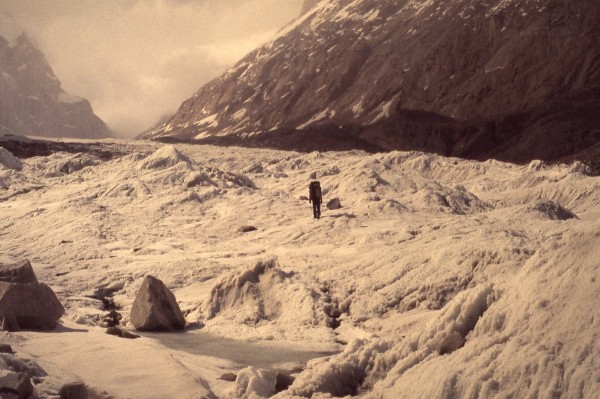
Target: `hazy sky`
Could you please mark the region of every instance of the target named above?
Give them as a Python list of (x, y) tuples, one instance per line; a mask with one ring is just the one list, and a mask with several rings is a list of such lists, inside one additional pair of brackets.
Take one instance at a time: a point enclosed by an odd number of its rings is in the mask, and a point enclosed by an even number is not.
[(0, 0), (0, 11), (10, 14), (32, 33), (67, 92), (88, 99), (97, 114), (118, 134), (130, 136), (140, 133), (166, 114), (174, 113), (179, 105), (205, 83), (223, 72), (250, 51), (268, 40), (282, 27), (299, 15), (303, 0)]

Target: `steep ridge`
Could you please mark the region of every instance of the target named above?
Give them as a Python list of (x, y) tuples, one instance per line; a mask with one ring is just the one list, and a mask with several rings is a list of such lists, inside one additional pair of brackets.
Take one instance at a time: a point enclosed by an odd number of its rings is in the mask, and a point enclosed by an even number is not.
[(69, 94), (62, 89), (61, 84), (41, 51), (30, 37), (24, 31), (11, 35), (0, 29), (0, 109), (0, 134), (27, 135), (35, 135), (55, 137), (101, 138), (110, 136), (110, 131), (103, 121), (94, 114), (90, 104), (87, 100)]
[(320, 0), (305, 0), (303, 4), (303, 6), (301, 10), (301, 14), (299, 15), (303, 15), (311, 9), (316, 5), (318, 4)]
[(142, 133), (140, 138), (192, 141), (312, 150), (312, 139), (318, 136), (323, 149), (362, 148), (370, 150), (415, 149), (479, 159), (495, 158), (512, 161), (524, 161), (535, 157), (551, 161), (576, 154), (599, 141), (600, 90), (600, 47), (598, 43), (600, 4), (591, 1), (457, 0), (325, 0), (305, 2), (302, 16), (281, 31), (275, 39), (249, 54), (223, 75), (199, 89), (169, 120)]

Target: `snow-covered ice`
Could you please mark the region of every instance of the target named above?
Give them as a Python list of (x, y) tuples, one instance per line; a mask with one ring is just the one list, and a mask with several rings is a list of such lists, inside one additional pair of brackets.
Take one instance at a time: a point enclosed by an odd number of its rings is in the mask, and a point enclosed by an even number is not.
[[(21, 160), (22, 169), (6, 151), (0, 154), (0, 259), (29, 259), (40, 281), (50, 284), (67, 310), (57, 331), (0, 333), (22, 359), (31, 359), (48, 374), (36, 388), (40, 397), (54, 397), (63, 382), (83, 380), (98, 397), (133, 398), (263, 397), (274, 394), (273, 381), (278, 370), (296, 378), (277, 398), (357, 396), (379, 398), (504, 398), (511, 397), (594, 398), (600, 391), (598, 364), (600, 357), (600, 275), (600, 178), (589, 176), (584, 165), (507, 164), (495, 161), (477, 162), (414, 152), (368, 154), (358, 151), (302, 154), (272, 150), (136, 143), (132, 153), (106, 161), (89, 154), (60, 153)], [(100, 319), (106, 312), (92, 293), (102, 288), (111, 292), (122, 318), (121, 327), (130, 330), (129, 313), (137, 290), (148, 273), (162, 280), (175, 294), (189, 327), (185, 334), (143, 334), (141, 339), (129, 340), (105, 334)], [(323, 208), (322, 220), (313, 220), (311, 207), (306, 200), (308, 182), (316, 176), (322, 183), (324, 199), (339, 198), (344, 207), (335, 211)], [(238, 375), (235, 382), (218, 378), (229, 371)], [(245, 233), (241, 226), (257, 228)]]

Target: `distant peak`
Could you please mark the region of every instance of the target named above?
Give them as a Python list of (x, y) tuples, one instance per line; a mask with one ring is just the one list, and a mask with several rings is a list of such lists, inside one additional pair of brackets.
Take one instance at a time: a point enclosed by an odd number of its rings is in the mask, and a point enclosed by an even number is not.
[(25, 30), (10, 14), (6, 13), (0, 13), (0, 36), (4, 37), (10, 44), (14, 44), (18, 38), (25, 34)]
[(303, 15), (318, 4), (321, 0), (304, 0), (300, 16), (301, 15)]

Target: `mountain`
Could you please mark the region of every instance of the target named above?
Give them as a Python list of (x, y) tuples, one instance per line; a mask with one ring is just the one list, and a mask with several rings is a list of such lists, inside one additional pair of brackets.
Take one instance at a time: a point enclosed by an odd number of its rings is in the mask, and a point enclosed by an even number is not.
[(110, 136), (110, 132), (104, 122), (94, 114), (90, 103), (86, 100), (69, 94), (62, 89), (61, 84), (48, 63), (45, 56), (28, 34), (22, 31), (15, 30), (13, 25), (8, 30), (6, 24), (0, 32), (0, 99), (0, 134), (32, 135), (58, 137), (102, 138)]
[(223, 75), (202, 87), (165, 123), (156, 126), (141, 134), (140, 138), (277, 147), (300, 150), (358, 148), (373, 150), (414, 149), (478, 159), (494, 158), (511, 161), (524, 161), (533, 158), (556, 160), (588, 150), (600, 142), (600, 19), (600, 3), (590, 0), (484, 0), (324, 0), (306, 2), (301, 16), (270, 42), (250, 53)]
[(305, 0), (302, 7), (300, 15), (304, 15), (305, 13), (309, 11), (318, 4), (320, 0)]

